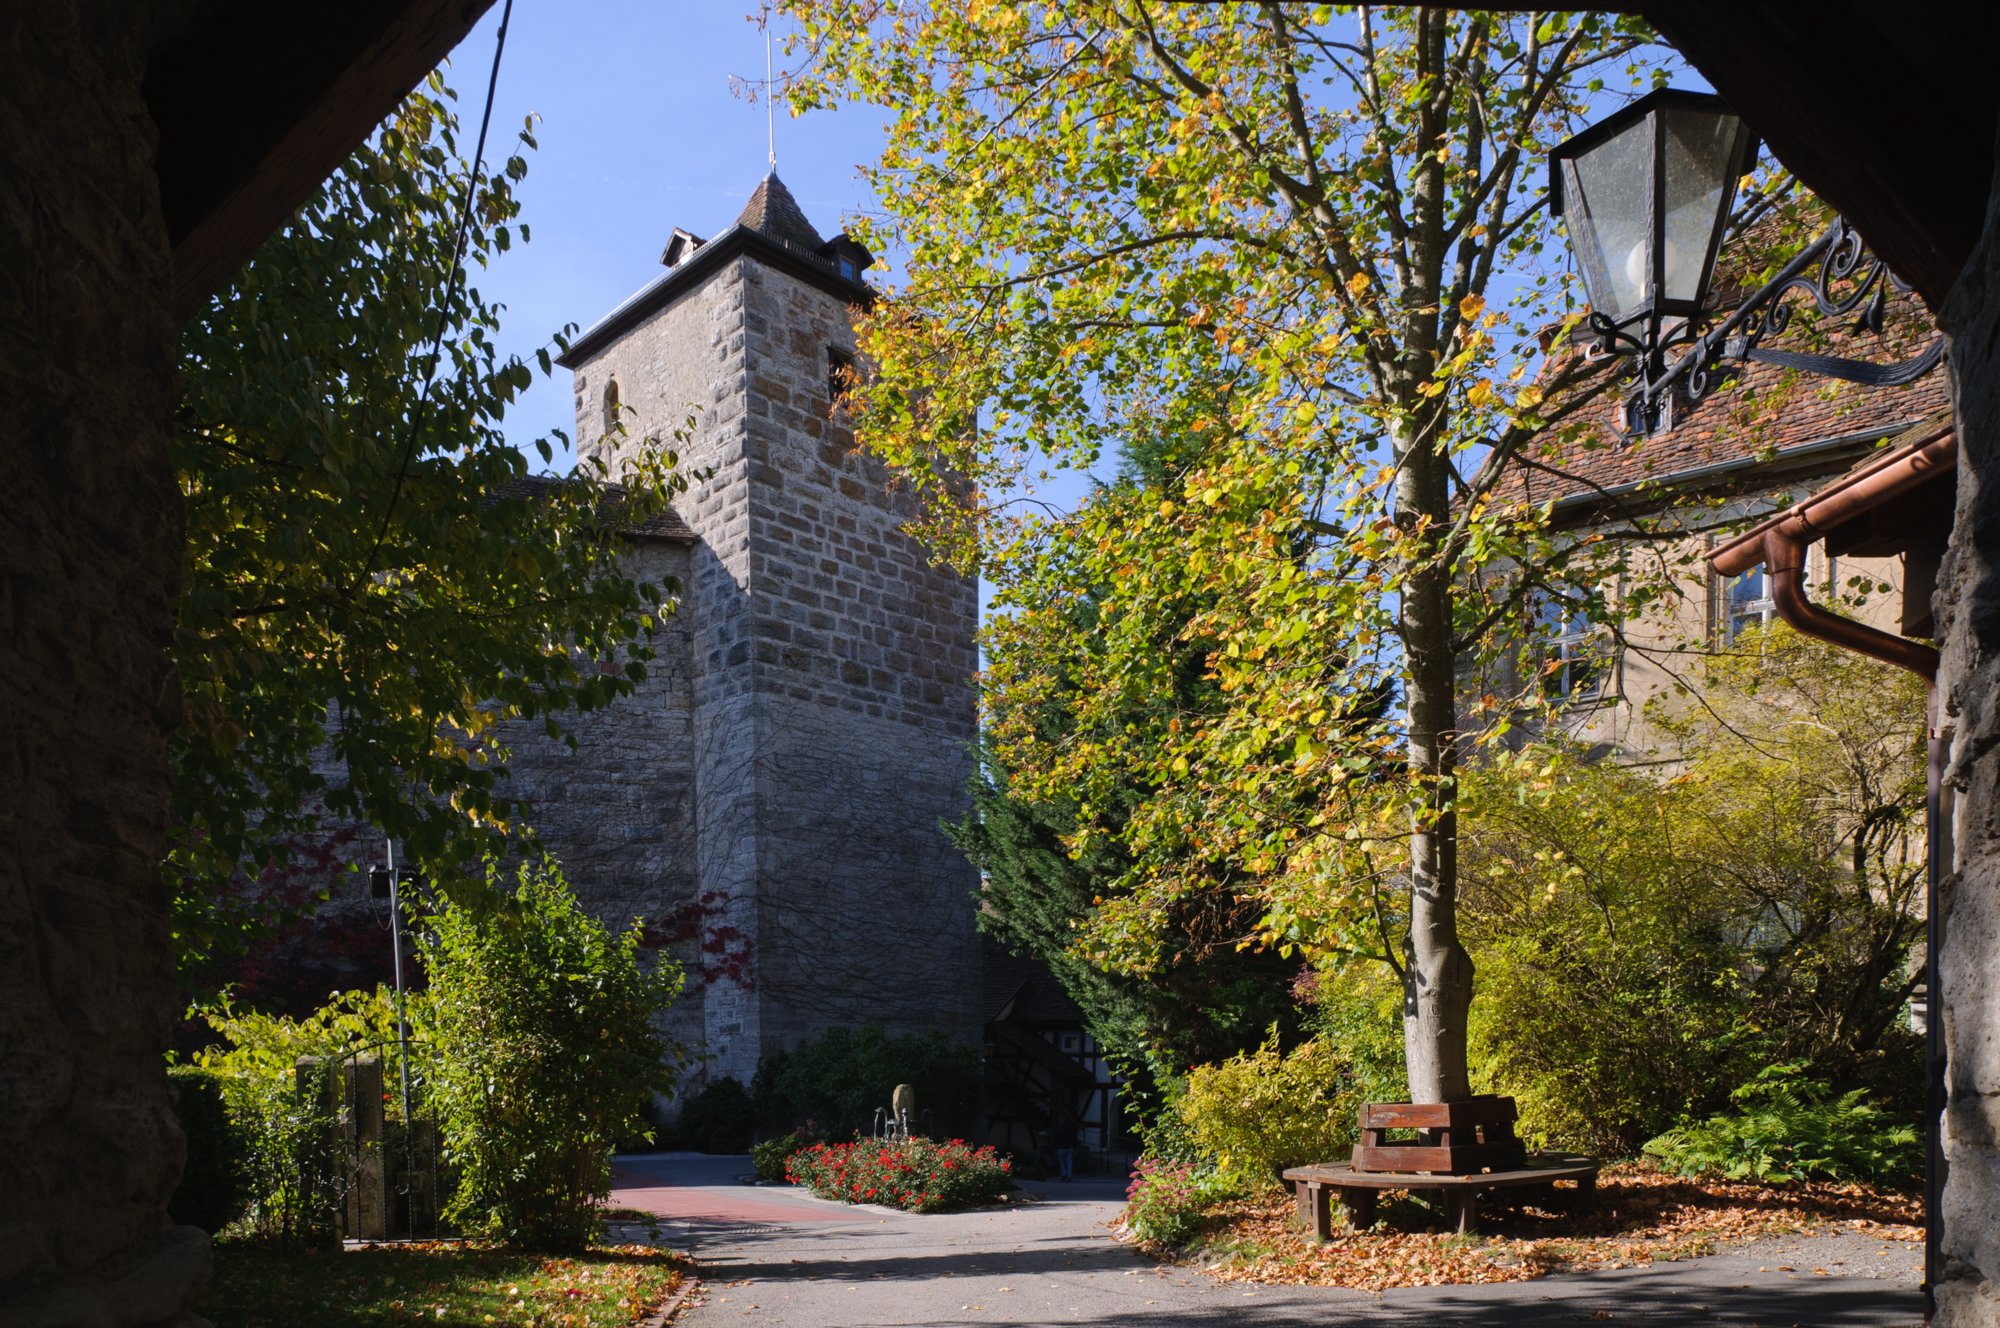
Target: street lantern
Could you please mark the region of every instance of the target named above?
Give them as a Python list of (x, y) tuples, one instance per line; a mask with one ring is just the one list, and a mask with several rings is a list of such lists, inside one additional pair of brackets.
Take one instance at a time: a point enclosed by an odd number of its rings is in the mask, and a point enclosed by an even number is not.
[(1587, 322), (1589, 337), (1602, 352), (1628, 357), (1628, 379), (1622, 414), (1628, 437), (1674, 427), (1679, 408), (1697, 403), (1727, 379), (1722, 360), (1750, 360), (1881, 387), (1914, 381), (1941, 362), (1942, 336), (1910, 361), (1883, 365), (1759, 345), (1790, 322), (1782, 297), (1793, 290), (1807, 292), (1823, 316), (1853, 316), (1857, 330), (1882, 331), (1886, 304), (1885, 285), (1900, 285), (1880, 261), (1867, 257), (1860, 237), (1840, 218), (1764, 285), (1727, 312), (1708, 308), (1712, 275), (1739, 181), (1756, 160), (1757, 139), (1720, 96), (1662, 88), (1558, 145), (1550, 155), (1550, 206), (1563, 219), (1591, 307)]
[(1557, 146), (1550, 157), (1551, 210), (1564, 218), (1600, 335), (1633, 340), (1635, 349), (1655, 355), (1703, 312), (1718, 249), (1739, 179), (1756, 162), (1757, 140), (1720, 96), (1662, 88)]

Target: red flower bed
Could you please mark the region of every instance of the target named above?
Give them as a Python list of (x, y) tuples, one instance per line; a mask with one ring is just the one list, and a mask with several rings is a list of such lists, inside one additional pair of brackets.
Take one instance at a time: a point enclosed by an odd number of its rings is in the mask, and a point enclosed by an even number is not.
[(804, 1186), (820, 1197), (853, 1203), (879, 1203), (918, 1213), (938, 1212), (991, 1202), (1012, 1188), (1011, 1167), (991, 1146), (973, 1147), (958, 1139), (942, 1142), (919, 1138), (895, 1145), (865, 1140), (844, 1144), (818, 1144), (792, 1154), (786, 1163), (787, 1180)]

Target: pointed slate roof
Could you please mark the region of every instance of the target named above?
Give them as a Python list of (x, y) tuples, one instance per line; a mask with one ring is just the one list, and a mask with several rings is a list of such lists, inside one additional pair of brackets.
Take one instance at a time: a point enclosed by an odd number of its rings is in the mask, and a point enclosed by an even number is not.
[(843, 233), (828, 241), (822, 238), (774, 171), (757, 185), (734, 225), (707, 242), (677, 229), (661, 259), (669, 270), (592, 325), (555, 361), (573, 370), (598, 353), (605, 345), (738, 255), (752, 255), (761, 263), (827, 291), (846, 303), (868, 306), (876, 295), (861, 276), (875, 261), (863, 245)]
[(819, 251), (826, 243), (806, 217), (793, 196), (773, 170), (755, 189), (738, 218), (736, 224), (775, 240), (813, 252)]

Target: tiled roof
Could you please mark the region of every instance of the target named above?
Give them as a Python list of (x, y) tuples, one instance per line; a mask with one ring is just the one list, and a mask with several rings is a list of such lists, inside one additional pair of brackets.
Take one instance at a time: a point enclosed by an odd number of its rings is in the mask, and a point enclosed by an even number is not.
[(816, 253), (824, 247), (825, 242), (807, 218), (788, 189), (774, 171), (756, 186), (735, 224), (764, 235), (768, 238)]
[[(639, 524), (617, 523), (618, 533), (629, 538), (695, 543), (697, 535), (672, 508), (668, 509)], [(554, 494), (568, 482), (553, 475), (530, 475), (498, 487), (492, 495), (494, 501), (516, 498), (538, 500)], [(606, 521), (615, 522), (625, 494), (622, 486), (613, 483), (602, 487), (598, 515)]]
[(1034, 1026), (1082, 1026), (1083, 1013), (1043, 962), (1032, 957), (1014, 954), (989, 934), (981, 933), (980, 942), (983, 977), (983, 1020), (988, 1024), (1005, 1017), (1016, 1023)]

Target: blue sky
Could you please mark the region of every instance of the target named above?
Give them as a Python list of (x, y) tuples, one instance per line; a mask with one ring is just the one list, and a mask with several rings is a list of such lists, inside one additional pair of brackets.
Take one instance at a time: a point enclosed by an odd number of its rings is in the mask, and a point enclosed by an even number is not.
[[(765, 108), (731, 94), (730, 74), (762, 80), (765, 57), (753, 0), (592, 0), (586, 5), (516, 0), (498, 86), (487, 160), (503, 160), (525, 115), (541, 116), (521, 196), (533, 242), (516, 246), (470, 279), (487, 297), (503, 304), (503, 347), (526, 358), (564, 323), (590, 324), (659, 274), (659, 254), (675, 225), (709, 237), (730, 225), (767, 168)], [(852, 109), (789, 120), (780, 109), (777, 124), (778, 171), (820, 232), (830, 235), (870, 200), (856, 166), (875, 157), (881, 141), (881, 115)], [(457, 91), (466, 151), (476, 130), (502, 7), (497, 3), (452, 57), (448, 80)], [(509, 441), (525, 449), (553, 428), (573, 428), (569, 374), (559, 368), (552, 379), (539, 380), (503, 421)]]

